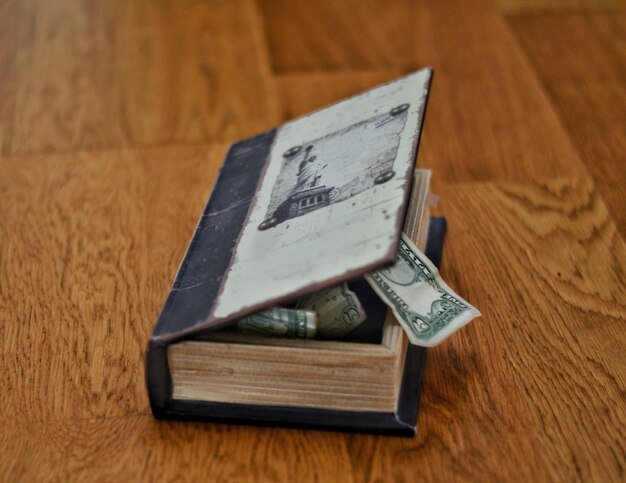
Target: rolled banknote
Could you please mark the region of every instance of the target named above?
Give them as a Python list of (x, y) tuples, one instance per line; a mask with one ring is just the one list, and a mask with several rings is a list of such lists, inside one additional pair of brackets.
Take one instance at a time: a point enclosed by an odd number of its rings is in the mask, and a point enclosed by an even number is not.
[(389, 305), (398, 321), (404, 329), (412, 344), (422, 346), (434, 346), (481, 314), (478, 310), (455, 293), (441, 278), (437, 269), (424, 254), (420, 252), (409, 238), (403, 233), (401, 238), (395, 263), (390, 267), (367, 274), (366, 279), (379, 296)]
[(351, 291), (345, 282), (329, 289), (318, 292), (303, 298), (298, 301), (296, 309), (314, 311), (317, 316), (317, 338), (326, 339), (340, 339), (368, 318), (365, 311), (355, 293)]
[(295, 338), (311, 338), (316, 335), (317, 323), (317, 318), (314, 311), (289, 309), (285, 308), (273, 308), (240, 319), (237, 324), (238, 331), (252, 333), (276, 337)]

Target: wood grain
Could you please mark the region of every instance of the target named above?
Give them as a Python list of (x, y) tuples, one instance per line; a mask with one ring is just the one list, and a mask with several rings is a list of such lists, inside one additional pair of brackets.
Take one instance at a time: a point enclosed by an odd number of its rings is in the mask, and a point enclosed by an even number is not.
[(13, 120), (20, 113), (15, 110), (17, 98), (22, 88), (22, 76), (28, 69), (33, 45), (34, 33), (35, 6), (33, 2), (9, 1), (0, 3), (0, 57), (0, 154), (5, 152), (6, 148), (11, 142), (14, 127)]
[(626, 40), (626, 14), (606, 14), (520, 17), (511, 17), (509, 21), (553, 102), (574, 145), (604, 197), (616, 220), (622, 236), (626, 236), (626, 187), (623, 182), (626, 177)]
[[(198, 2), (116, 2), (42, 1), (30, 0), (26, 2), (9, 2), (4, 7), (3, 18), (12, 26), (6, 35), (14, 46), (5, 62), (7, 69), (0, 72), (0, 91), (7, 89), (10, 101), (1, 124), (3, 154), (56, 152), (87, 148), (138, 146), (237, 139), (273, 127), (277, 120), (258, 13), (254, 4), (249, 0)], [(31, 13), (23, 3), (35, 3)], [(243, 67), (246, 75), (239, 75)]]
[(0, 205), (1, 226), (0, 267), (0, 329), (3, 355), (0, 366), (6, 375), (5, 384), (12, 390), (0, 392), (3, 410), (0, 419), (4, 422), (14, 420), (37, 421), (51, 419), (118, 415), (148, 410), (143, 371), (143, 355), (151, 327), (176, 270), (219, 165), (224, 149), (219, 146), (214, 148), (199, 147), (87, 152), (70, 155), (1, 158), (0, 192), (4, 201)]
[(499, 9), (507, 14), (521, 15), (530, 14), (578, 13), (582, 12), (585, 13), (618, 11), (623, 10), (624, 4), (619, 0), (496, 0), (495, 2)]
[[(584, 169), (546, 94), (535, 77), (523, 52), (501, 17), (485, 7), (471, 8), (461, 2), (419, 2), (412, 12), (407, 5), (403, 15), (413, 21), (410, 33), (412, 60), (408, 61), (398, 52), (396, 69), (374, 69), (354, 74), (352, 70), (338, 74), (334, 71), (312, 74), (290, 71), (279, 76), (286, 115), (299, 115), (311, 108), (339, 100), (343, 95), (354, 93), (367, 84), (371, 87), (393, 77), (400, 70), (417, 68), (422, 58), (436, 69), (420, 155), (420, 166), (436, 169), (436, 178), (454, 181), (515, 180), (527, 181), (542, 176), (561, 176), (574, 175)], [(298, 49), (298, 44), (283, 36), (279, 51)], [(299, 51), (299, 55), (306, 57), (306, 51)], [(320, 100), (312, 105), (310, 98)]]
[(145, 415), (98, 419), (85, 419), (69, 422), (60, 422), (0, 425), (0, 447), (5, 455), (9, 452), (13, 457), (0, 459), (0, 468), (4, 477), (18, 475), (25, 481), (44, 479), (60, 481), (75, 480), (119, 480), (121, 475), (127, 480), (161, 481), (209, 481), (221, 482), (244, 481), (353, 481), (350, 476), (350, 464), (343, 438), (331, 433), (222, 425), (205, 425), (189, 423), (163, 423)]
[[(552, 14), (537, 15), (514, 0), (488, 1), (290, 2), (276, 0), (91, 2), (30, 0), (0, 2), (0, 368), (5, 376), (0, 387), (0, 481), (56, 480), (373, 481), (623, 481), (626, 473), (626, 360), (625, 356), (626, 276), (624, 165), (624, 15), (593, 7), (598, 13), (571, 13), (575, 1), (535, 0)], [(483, 317), (428, 354), (417, 438), (408, 439), (229, 425), (158, 422), (150, 416), (144, 384), (143, 356), (149, 333), (212, 184), (228, 142), (426, 65), (437, 69), (418, 163), (434, 169), (433, 187), (450, 224), (441, 273), (451, 286), (482, 310)]]
[[(625, 276), (626, 248), (600, 198), (589, 183), (561, 180), (527, 185), (482, 183), (450, 184), (440, 189), (443, 210), (449, 218), (450, 228), (442, 274), (451, 285), (480, 306), (484, 316), (447, 343), (430, 352), (421, 402), (420, 432), (415, 440), (386, 440), (381, 438), (353, 436), (348, 438), (348, 452), (368, 460), (357, 474), (358, 481), (376, 481), (392, 474), (395, 479), (409, 481), (417, 475), (424, 480), (521, 481), (609, 481), (624, 473), (624, 451), (626, 359), (622, 351), (626, 337), (619, 328), (626, 317)], [(599, 271), (598, 259), (605, 261)]]
[(273, 72), (280, 73), (324, 70), (343, 70), (347, 68), (355, 70), (398, 66), (398, 54), (404, 63), (410, 62), (412, 50), (410, 30), (412, 25), (410, 13), (410, 2), (404, 1), (385, 2), (352, 0), (337, 2), (326, 0), (311, 2), (290, 2), (286, 0), (260, 0), (260, 5), (265, 21), (268, 43), (272, 56)]
[[(441, 192), (451, 224), (447, 261), (457, 267), (452, 274), (445, 269), (442, 274), (485, 309), (482, 322), (469, 328), (466, 340), (458, 340), (458, 355), (471, 351), (477, 356), (462, 363), (472, 375), (481, 373), (487, 376), (475, 396), (482, 409), (488, 404), (482, 397), (496, 394), (488, 388), (493, 385), (508, 388), (491, 402), (501, 409), (501, 423), (491, 420), (500, 410), (489, 411), (483, 423), (502, 431), (507, 428), (511, 414), (524, 415), (524, 435), (543, 462), (541, 466), (550, 479), (606, 481), (624, 471), (625, 392), (626, 362), (622, 349), (626, 340), (621, 327), (626, 316), (625, 245), (597, 192), (589, 181), (557, 180), (524, 185), (449, 186)], [(483, 366), (488, 351), (507, 368)], [(480, 254), (468, 260), (467, 251), (479, 247)], [(472, 341), (472, 330), (488, 332)], [(441, 367), (454, 366), (454, 362), (440, 362)], [(487, 225), (497, 226), (488, 232), (481, 228)], [(470, 376), (469, 391), (477, 378)], [(473, 282), (463, 280), (471, 273)], [(563, 460), (577, 463), (564, 466)], [(494, 270), (494, 257), (500, 270)], [(507, 451), (520, 454), (511, 446)], [(433, 389), (442, 384), (426, 385)], [(434, 355), (445, 356), (445, 350)]]

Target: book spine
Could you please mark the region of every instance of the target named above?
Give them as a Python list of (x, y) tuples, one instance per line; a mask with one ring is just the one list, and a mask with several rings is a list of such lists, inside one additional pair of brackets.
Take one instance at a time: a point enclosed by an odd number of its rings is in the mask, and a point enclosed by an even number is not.
[(167, 357), (167, 346), (158, 343), (150, 342), (146, 354), (146, 381), (149, 400), (152, 412), (155, 418), (160, 419), (166, 419), (166, 410), (172, 398), (172, 382)]
[(156, 418), (165, 418), (172, 399), (172, 384), (167, 357), (167, 346), (173, 341), (182, 338), (198, 324), (206, 321), (209, 317), (223, 278), (231, 259), (233, 250), (248, 213), (277, 131), (271, 130), (258, 136), (233, 144), (229, 150), (180, 266), (169, 294), (155, 326), (146, 353), (146, 382), (152, 412)]
[(223, 280), (230, 264), (236, 244), (255, 196), (275, 135), (277, 130), (273, 130), (232, 145), (224, 161), (210, 197), (204, 209), (165, 303), (152, 334), (152, 341), (165, 344), (181, 338), (195, 331), (209, 320)]

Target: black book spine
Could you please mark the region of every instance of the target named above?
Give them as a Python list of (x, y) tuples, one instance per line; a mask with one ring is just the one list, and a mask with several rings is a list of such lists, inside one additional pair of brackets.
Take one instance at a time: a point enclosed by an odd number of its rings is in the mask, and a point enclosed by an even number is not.
[(155, 418), (160, 419), (167, 419), (166, 411), (172, 399), (172, 383), (167, 356), (167, 345), (150, 342), (146, 354), (146, 378), (149, 400), (152, 412)]
[(150, 404), (155, 417), (163, 418), (172, 398), (172, 387), (167, 358), (167, 345), (173, 341), (181, 338), (197, 324), (206, 320), (211, 312), (225, 273), (229, 265), (237, 239), (243, 227), (277, 131), (271, 130), (252, 138), (233, 144), (225, 159), (212, 192), (208, 200), (160, 315), (148, 345), (146, 356), (146, 378)]
[(257, 191), (257, 186), (264, 170), (275, 135), (276, 129), (232, 145), (224, 161), (210, 197), (204, 209), (153, 332), (152, 340), (161, 342), (179, 339), (187, 334), (195, 331), (195, 326), (206, 322), (210, 317), (224, 278), (230, 264), (236, 244)]

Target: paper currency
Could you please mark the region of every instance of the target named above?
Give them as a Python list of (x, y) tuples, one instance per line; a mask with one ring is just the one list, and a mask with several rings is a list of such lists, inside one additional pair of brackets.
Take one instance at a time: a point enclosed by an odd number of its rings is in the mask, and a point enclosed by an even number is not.
[(481, 315), (479, 311), (452, 291), (441, 278), (436, 267), (415, 246), (403, 232), (400, 242), (395, 264), (391, 267), (367, 274), (366, 279), (381, 298), (389, 305), (398, 321), (402, 326), (413, 344), (423, 346), (434, 346), (443, 340), (476, 317)]
[(319, 292), (303, 298), (297, 303), (296, 308), (300, 310), (307, 310), (314, 311), (317, 316), (317, 338), (328, 339), (340, 339), (367, 319), (367, 315), (356, 295), (348, 287), (346, 283), (344, 283)]
[(237, 326), (239, 331), (277, 337), (296, 338), (311, 338), (316, 335), (317, 323), (317, 318), (314, 311), (304, 310), (298, 310), (283, 308), (274, 308), (242, 318), (238, 321)]

